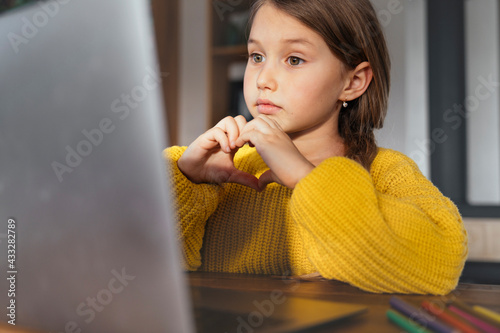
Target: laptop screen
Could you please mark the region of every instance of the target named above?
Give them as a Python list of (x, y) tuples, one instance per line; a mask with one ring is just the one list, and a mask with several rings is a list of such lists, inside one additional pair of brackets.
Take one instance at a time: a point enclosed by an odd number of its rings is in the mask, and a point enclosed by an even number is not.
[(0, 289), (13, 291), (0, 294), (0, 303), (12, 306), (2, 320), (51, 332), (129, 332), (152, 331), (188, 332), (192, 331), (187, 290), (179, 265), (174, 222), (170, 209), (165, 166), (161, 152), (166, 147), (161, 92), (161, 74), (157, 68), (149, 2), (145, 0), (126, 1), (116, 0), (52, 0), (34, 3), (0, 14), (0, 78), (0, 266), (11, 280), (1, 279)]

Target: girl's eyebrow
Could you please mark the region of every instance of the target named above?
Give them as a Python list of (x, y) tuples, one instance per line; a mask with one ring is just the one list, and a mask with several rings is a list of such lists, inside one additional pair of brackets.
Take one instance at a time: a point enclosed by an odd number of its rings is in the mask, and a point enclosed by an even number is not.
[(313, 45), (313, 43), (312, 43), (306, 39), (300, 38), (296, 38), (294, 39), (285, 39), (282, 41), (283, 43), (292, 44), (298, 44)]
[[(315, 45), (306, 39), (300, 38), (291, 38), (289, 39), (283, 39), (281, 42), (281, 43), (286, 44), (300, 44), (308, 46), (312, 46)], [(247, 43), (248, 45), (251, 44), (255, 44), (260, 45), (260, 42), (254, 39), (250, 38)]]
[(249, 40), (248, 38), (247, 44), (260, 44), (259, 42), (255, 40), (250, 38)]

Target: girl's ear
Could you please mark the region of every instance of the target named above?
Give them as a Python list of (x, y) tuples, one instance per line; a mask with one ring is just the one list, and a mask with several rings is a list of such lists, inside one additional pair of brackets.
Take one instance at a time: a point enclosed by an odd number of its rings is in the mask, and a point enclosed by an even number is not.
[(367, 89), (370, 84), (373, 77), (373, 72), (370, 63), (365, 61), (361, 63), (353, 70), (348, 73), (346, 85), (347, 85), (342, 95), (342, 101), (350, 101), (355, 99), (361, 96)]

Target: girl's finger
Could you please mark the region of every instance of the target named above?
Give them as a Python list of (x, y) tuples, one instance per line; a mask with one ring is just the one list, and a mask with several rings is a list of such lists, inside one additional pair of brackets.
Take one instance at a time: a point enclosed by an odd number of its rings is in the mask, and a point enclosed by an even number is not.
[(234, 118), (234, 119), (239, 129), (240, 134), (241, 133), (243, 129), (246, 125), (248, 123), (246, 119), (241, 115), (238, 116)]
[(223, 119), (214, 126), (221, 129), (225, 132), (227, 136), (229, 141), (229, 145), (231, 148), (235, 148), (234, 142), (238, 137), (240, 133), (240, 127), (237, 121), (241, 122), (241, 120), (237, 120), (234, 118), (230, 116), (228, 116)]
[[(255, 144), (251, 141), (252, 135), (252, 131), (247, 129), (245, 129), (235, 141), (236, 148), (237, 147), (241, 147), (247, 143), (248, 143), (252, 146)], [(256, 134), (254, 133), (253, 133), (254, 135)]]
[(260, 116), (248, 123), (241, 132), (239, 138), (235, 142), (238, 147), (240, 147), (248, 142), (254, 144), (256, 144), (258, 140), (263, 139), (263, 137), (275, 134), (276, 135), (283, 134), (282, 131), (272, 119), (267, 118), (260, 118)]
[(231, 148), (229, 142), (229, 140), (227, 136), (226, 131), (219, 127), (214, 127), (206, 132), (206, 136), (204, 136), (204, 138), (210, 146), (211, 147), (206, 147), (207, 149), (211, 149), (215, 147), (213, 144), (214, 141), (218, 143), (222, 150), (228, 153), (232, 152), (231, 151)]
[(279, 183), (279, 181), (272, 170), (270, 170), (270, 169), (266, 171), (259, 177), (258, 182), (258, 191), (262, 191), (266, 188), (268, 184), (275, 182)]
[(277, 129), (281, 129), (281, 127), (276, 121), (265, 115), (259, 115), (259, 117), (255, 119), (257, 119), (266, 124), (270, 127), (273, 128)]
[(247, 122), (245, 126), (241, 129), (240, 133), (240, 137), (244, 135), (245, 134), (256, 131), (261, 131), (265, 129), (265, 128), (269, 128), (269, 125), (263, 120), (259, 118), (255, 118), (249, 122)]
[(259, 181), (255, 176), (245, 172), (235, 169), (232, 173), (227, 182), (233, 183), (237, 183), (251, 188), (258, 191), (260, 190), (259, 185)]

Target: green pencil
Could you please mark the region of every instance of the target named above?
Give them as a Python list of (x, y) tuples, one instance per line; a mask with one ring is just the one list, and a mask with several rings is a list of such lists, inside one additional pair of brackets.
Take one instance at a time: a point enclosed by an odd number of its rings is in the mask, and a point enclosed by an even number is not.
[(432, 333), (432, 332), (426, 329), (412, 320), (392, 310), (387, 310), (386, 314), (390, 321), (394, 323), (405, 330), (409, 333)]

